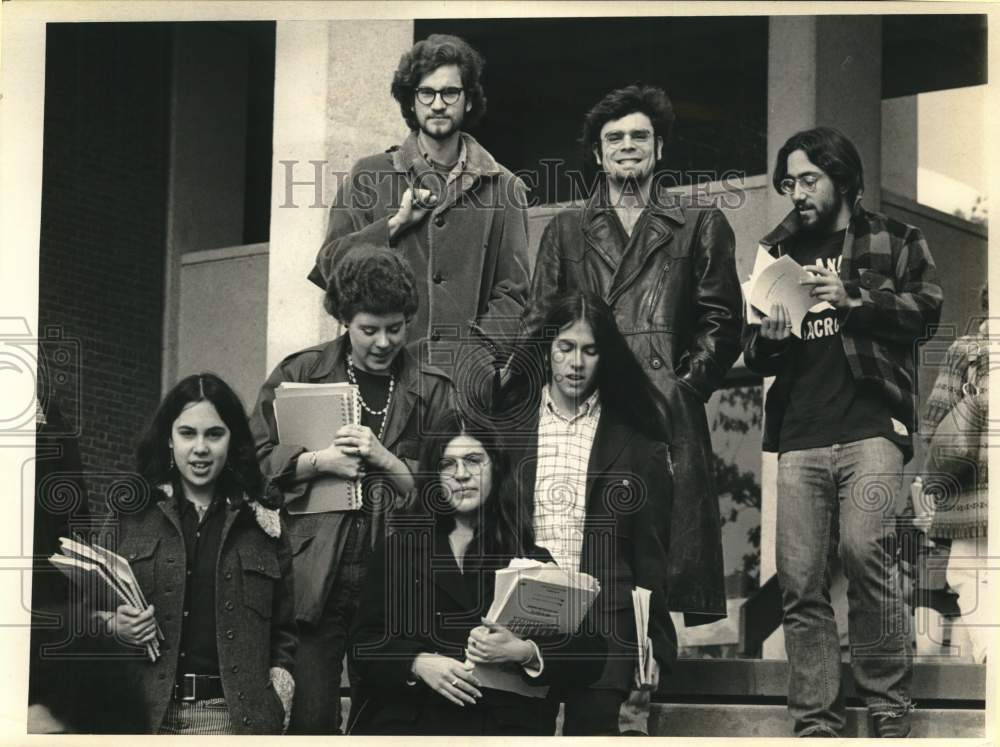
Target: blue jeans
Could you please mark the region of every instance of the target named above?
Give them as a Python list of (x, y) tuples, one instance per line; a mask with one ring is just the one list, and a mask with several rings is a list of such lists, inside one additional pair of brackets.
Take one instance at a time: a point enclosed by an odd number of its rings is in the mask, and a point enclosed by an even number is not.
[(777, 572), (783, 595), (785, 645), (789, 663), (788, 705), (797, 737), (819, 731), (841, 732), (845, 722), (845, 708), (841, 685), (841, 660), (839, 638), (830, 597), (830, 562), (839, 548), (848, 587), (848, 622), (852, 669), (858, 693), (871, 713), (904, 714), (910, 707), (909, 691), (912, 669), (908, 622), (900, 586), (893, 521), (900, 508), (903, 459), (901, 449), (886, 438), (869, 438), (854, 442), (790, 452), (779, 455), (777, 487)]

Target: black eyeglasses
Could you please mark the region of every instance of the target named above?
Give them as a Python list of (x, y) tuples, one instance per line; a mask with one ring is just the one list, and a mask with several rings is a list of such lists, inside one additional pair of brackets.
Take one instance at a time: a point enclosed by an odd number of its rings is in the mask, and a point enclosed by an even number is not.
[(782, 193), (786, 195), (791, 195), (795, 190), (796, 182), (800, 185), (804, 192), (810, 193), (814, 193), (819, 180), (822, 178), (822, 174), (809, 173), (796, 177), (787, 177), (779, 182), (779, 188)]
[(439, 90), (427, 87), (420, 87), (415, 90), (416, 99), (422, 104), (428, 106), (432, 104), (437, 96), (440, 95), (443, 102), (447, 105), (451, 105), (456, 103), (462, 95), (464, 89), (459, 87), (447, 87)]

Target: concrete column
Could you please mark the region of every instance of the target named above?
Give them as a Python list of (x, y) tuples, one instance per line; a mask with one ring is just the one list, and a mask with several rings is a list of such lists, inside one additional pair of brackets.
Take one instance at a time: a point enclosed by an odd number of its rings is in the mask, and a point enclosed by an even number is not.
[[(855, 144), (861, 155), (865, 171), (865, 204), (870, 210), (880, 207), (882, 131), (881, 120), (881, 22), (878, 16), (788, 16), (771, 18), (769, 22), (768, 105), (768, 174), (773, 173), (777, 153), (788, 137), (800, 130), (822, 125), (837, 127)], [(767, 581), (775, 573), (776, 489), (777, 460), (773, 455), (763, 454), (761, 474), (762, 501), (761, 516), (761, 582)], [(766, 203), (769, 228), (777, 223), (790, 211), (790, 201), (771, 188)], [(785, 658), (781, 629), (764, 644), (764, 658)], [(769, 378), (765, 383), (765, 396), (771, 382)]]
[(913, 95), (883, 101), (882, 140), (886, 146), (883, 150), (882, 179), (883, 186), (888, 190), (916, 202), (917, 198), (919, 154), (917, 96)]
[(275, 109), (273, 149), (273, 176), (268, 288), (267, 366), (269, 370), (289, 353), (335, 336), (337, 324), (322, 309), (322, 292), (306, 280), (324, 236), (328, 207), (348, 170), (356, 159), (400, 143), (408, 131), (388, 90), (400, 56), (413, 45), (413, 21), (278, 22), (276, 32)]

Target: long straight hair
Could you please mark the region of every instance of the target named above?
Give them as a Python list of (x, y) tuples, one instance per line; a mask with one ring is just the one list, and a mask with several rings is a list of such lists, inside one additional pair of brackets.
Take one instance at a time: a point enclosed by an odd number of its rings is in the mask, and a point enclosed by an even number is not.
[(491, 491), (484, 498), (473, 540), (469, 547), (469, 554), (477, 553), (502, 559), (508, 559), (529, 553), (534, 546), (534, 535), (530, 517), (519, 503), (511, 462), (510, 450), (506, 446), (502, 434), (488, 422), (474, 422), (455, 410), (448, 410), (437, 418), (422, 447), (417, 478), (417, 503), (413, 508), (420, 513), (433, 515), (437, 523), (448, 530), (454, 527), (454, 513), (448, 501), (446, 489), (441, 480), (439, 465), (447, 446), (457, 437), (468, 436), (480, 442), (490, 460), (492, 479)]
[(624, 422), (651, 440), (668, 442), (670, 432), (662, 416), (666, 409), (659, 394), (635, 357), (617, 326), (612, 310), (601, 297), (588, 291), (575, 290), (549, 297), (527, 316), (527, 332), (514, 354), (510, 384), (502, 392), (494, 414), (504, 428), (516, 428), (519, 417), (533, 413), (539, 405), (543, 388), (552, 382), (550, 355), (552, 342), (561, 331), (579, 321), (585, 322), (591, 329), (599, 355), (596, 377), (601, 407), (610, 409)]
[(245, 493), (252, 499), (262, 499), (263, 479), (257, 462), (253, 438), (242, 402), (228, 384), (215, 374), (207, 372), (186, 377), (176, 384), (164, 398), (139, 442), (137, 449), (137, 469), (150, 485), (177, 481), (176, 469), (171, 467), (169, 441), (174, 421), (187, 406), (206, 400), (213, 405), (230, 432), (229, 446), (225, 467), (219, 477), (215, 488), (216, 496), (238, 499)]

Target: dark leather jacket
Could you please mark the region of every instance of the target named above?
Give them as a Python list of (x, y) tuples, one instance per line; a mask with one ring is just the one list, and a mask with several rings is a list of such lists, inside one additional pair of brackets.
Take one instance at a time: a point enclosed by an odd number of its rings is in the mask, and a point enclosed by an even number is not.
[(720, 518), (712, 464), (712, 453), (704, 404), (719, 385), (741, 350), (742, 298), (735, 264), (733, 231), (720, 209), (694, 207), (666, 194), (645, 210), (627, 240), (613, 209), (606, 207), (604, 192), (599, 190), (584, 207), (564, 210), (551, 219), (542, 237), (532, 282), (531, 301), (535, 303), (552, 294), (571, 289), (586, 289), (600, 294), (612, 305), (619, 328), (664, 400), (663, 407), (670, 431), (676, 493), (671, 525), (669, 572), (670, 608), (679, 611), (725, 614)]

